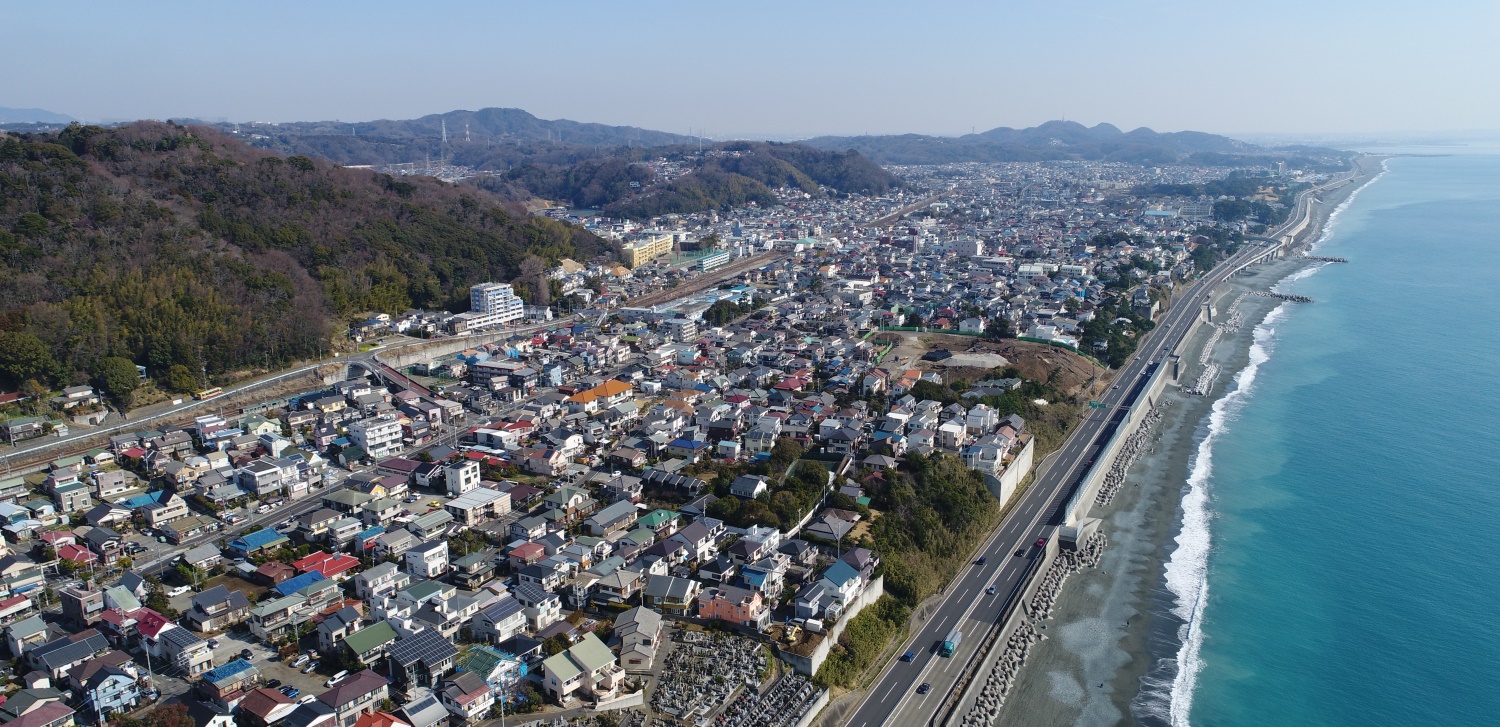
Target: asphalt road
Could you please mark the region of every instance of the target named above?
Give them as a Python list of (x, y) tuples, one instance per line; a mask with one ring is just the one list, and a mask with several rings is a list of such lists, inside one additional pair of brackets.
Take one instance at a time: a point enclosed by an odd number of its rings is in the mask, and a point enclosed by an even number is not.
[[(976, 555), (976, 559), (950, 583), (936, 612), (896, 653), (915, 652), (911, 662), (896, 660), (889, 662), (868, 689), (864, 700), (846, 723), (851, 727), (928, 724), (944, 703), (967, 665), (977, 657), (977, 644), (1017, 599), (1043, 550), (1034, 545), (1038, 538), (1052, 539), (1064, 517), (1063, 506), (1091, 468), (1096, 451), (1106, 444), (1115, 424), (1124, 418), (1165, 352), (1175, 348), (1211, 291), (1249, 260), (1266, 251), (1267, 244), (1250, 243), (1180, 295), (1114, 378), (1115, 385), (1100, 398), (1103, 408), (1094, 410), (1070, 435), (1049, 466), (1038, 469), (1036, 480)], [(964, 634), (957, 651), (950, 659), (937, 655), (938, 644), (955, 628)], [(1310, 193), (1303, 194), (1291, 219), (1298, 220), (1309, 211)], [(927, 695), (916, 694), (916, 688), (925, 682), (932, 686)], [(990, 584), (996, 586), (996, 595), (986, 595)], [(987, 559), (986, 565), (977, 565), (979, 555)], [(1293, 226), (1290, 222), (1268, 238)]]

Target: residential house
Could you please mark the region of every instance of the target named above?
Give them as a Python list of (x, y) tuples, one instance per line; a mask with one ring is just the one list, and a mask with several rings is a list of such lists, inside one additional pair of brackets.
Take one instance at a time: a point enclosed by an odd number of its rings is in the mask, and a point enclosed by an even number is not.
[(194, 595), (191, 606), (184, 616), (186, 623), (196, 630), (203, 632), (211, 632), (222, 631), (245, 621), (248, 616), (250, 605), (243, 593), (237, 590), (232, 591), (222, 584)]
[(451, 678), (440, 682), (437, 689), (441, 701), (453, 717), (449, 725), (464, 725), (481, 721), (485, 718), (495, 702), (495, 693), (482, 677), (471, 671), (461, 671)]
[(416, 687), (433, 687), (447, 674), (452, 671), (458, 651), (451, 641), (433, 629), (424, 629), (399, 639), (389, 646), (387, 656), (389, 671), (396, 685), (407, 690)]
[(662, 643), (663, 621), (661, 615), (647, 608), (637, 607), (620, 614), (615, 620), (614, 638), (618, 641), (620, 654), (619, 661), (627, 672), (640, 673), (651, 673), (658, 648)]
[(549, 697), (559, 704), (563, 704), (576, 694), (598, 701), (612, 696), (623, 681), (625, 673), (618, 665), (614, 653), (592, 633), (588, 633), (578, 642), (565, 651), (547, 658), (543, 663), (543, 687)]
[(734, 586), (721, 585), (704, 590), (699, 600), (699, 617), (706, 619), (715, 619), (757, 630), (763, 630), (769, 626), (771, 613), (769, 609), (765, 606), (761, 592)]
[(379, 704), (389, 696), (389, 682), (383, 677), (370, 670), (366, 669), (343, 679), (332, 688), (317, 697), (318, 701), (334, 711), (336, 727), (353, 727), (361, 716), (377, 711)]

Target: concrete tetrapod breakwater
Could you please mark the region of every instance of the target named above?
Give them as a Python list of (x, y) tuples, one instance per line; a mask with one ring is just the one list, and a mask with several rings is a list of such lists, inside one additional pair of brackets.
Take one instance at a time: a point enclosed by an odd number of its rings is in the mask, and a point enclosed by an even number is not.
[(1040, 578), (1036, 589), (1027, 605), (1028, 612), (1005, 641), (1003, 650), (993, 664), (970, 708), (959, 723), (964, 727), (988, 727), (998, 715), (1008, 693), (1033, 646), (1044, 637), (1036, 622), (1048, 617), (1068, 577), (1084, 568), (1097, 566), (1106, 544), (1104, 535), (1096, 532), (1078, 551), (1060, 551)]
[(1162, 411), (1156, 407), (1152, 407), (1138, 427), (1124, 443), (1120, 452), (1113, 461), (1095, 500), (1096, 505), (1102, 506), (1110, 503), (1123, 485), (1128, 470), (1147, 449), (1152, 437), (1154, 427), (1162, 418)]
[(1315, 301), (1307, 296), (1283, 293), (1271, 291), (1254, 291), (1250, 294), (1258, 296), (1272, 298), (1289, 302), (1310, 303)]

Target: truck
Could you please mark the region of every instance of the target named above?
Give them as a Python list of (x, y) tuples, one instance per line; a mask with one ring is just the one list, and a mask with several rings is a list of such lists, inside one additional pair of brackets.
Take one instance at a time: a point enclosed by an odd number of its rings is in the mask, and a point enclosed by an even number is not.
[(952, 657), (962, 638), (962, 634), (960, 630), (956, 629), (949, 633), (939, 647), (939, 655), (945, 657)]

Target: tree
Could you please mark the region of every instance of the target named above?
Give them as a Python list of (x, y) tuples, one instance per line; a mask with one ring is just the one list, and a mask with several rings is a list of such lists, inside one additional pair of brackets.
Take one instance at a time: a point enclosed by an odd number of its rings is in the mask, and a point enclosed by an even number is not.
[(185, 393), (190, 393), (196, 391), (200, 388), (200, 382), (198, 378), (187, 366), (180, 364), (174, 364), (168, 369), (165, 379), (166, 387), (174, 391)]
[(33, 334), (24, 332), (0, 332), (0, 376), (17, 385), (30, 380), (45, 382), (51, 380), (55, 367), (55, 362), (50, 349), (40, 338)]
[(104, 393), (114, 399), (124, 408), (128, 408), (134, 392), (139, 386), (140, 382), (138, 370), (133, 362), (123, 357), (111, 356), (100, 359), (94, 367), (95, 382)]
[(543, 647), (544, 653), (548, 656), (552, 656), (567, 650), (570, 646), (566, 638), (559, 634), (547, 638), (543, 643)]
[(998, 339), (1010, 338), (1014, 336), (1014, 332), (1009, 321), (1002, 317), (997, 316), (989, 322), (986, 328), (986, 335), (991, 338)]
[(526, 282), (533, 293), (535, 305), (545, 306), (550, 304), (551, 298), (551, 289), (548, 283), (545, 264), (540, 258), (534, 255), (529, 255), (521, 261), (518, 279)]

